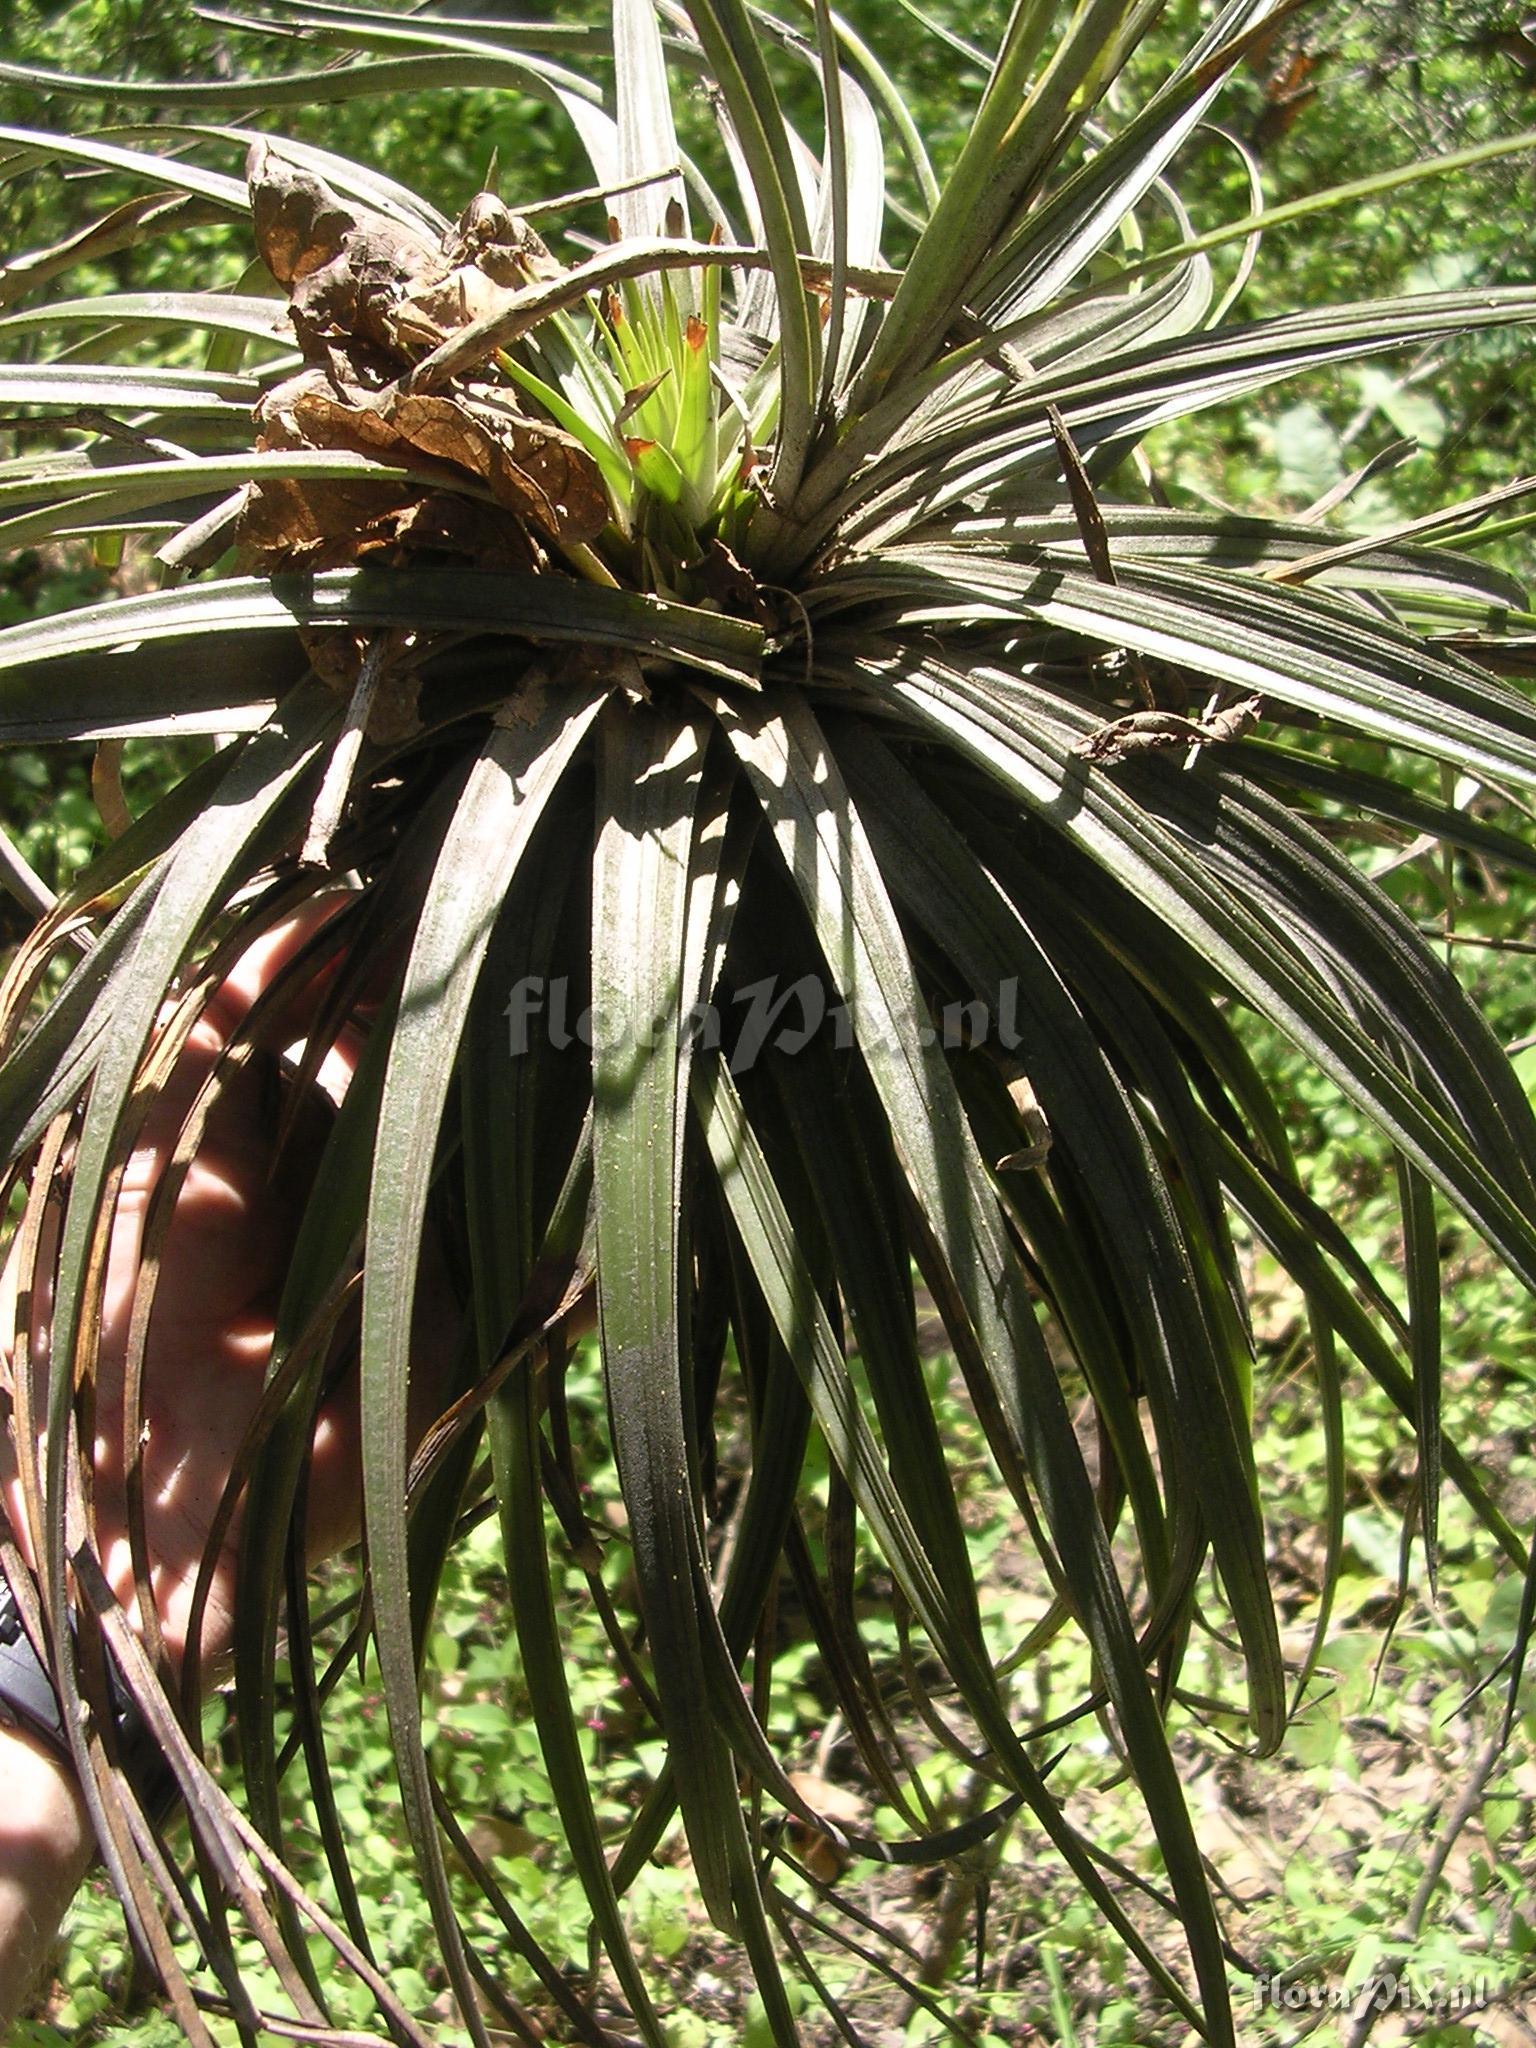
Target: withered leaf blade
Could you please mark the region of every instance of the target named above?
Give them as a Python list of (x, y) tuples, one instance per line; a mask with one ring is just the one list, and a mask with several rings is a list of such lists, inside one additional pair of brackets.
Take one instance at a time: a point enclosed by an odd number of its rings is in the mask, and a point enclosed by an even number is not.
[(424, 287), (390, 308), (385, 317), (392, 346), (403, 355), (420, 346), (432, 348), (462, 327), (501, 306), (507, 292), (474, 263), (457, 264), (442, 277), (430, 280)]
[(1141, 754), (1169, 749), (1233, 743), (1250, 731), (1263, 714), (1263, 701), (1253, 694), (1210, 711), (1196, 719), (1165, 711), (1138, 711), (1105, 724), (1076, 744), (1073, 753), (1107, 768)]
[(1056, 406), (1047, 404), (1046, 414), (1062, 466), (1063, 474), (1088, 560), (1096, 578), (1106, 584), (1115, 586), (1117, 579), (1111, 556), (1107, 531), (1091, 480), (1062, 414)]
[(473, 197), (445, 239), (444, 252), (454, 266), (476, 265), (492, 282), (504, 288), (518, 288), (535, 279), (551, 279), (561, 274), (563, 266), (554, 257), (544, 241), (526, 220), (512, 212), (495, 194), (484, 190)]
[(309, 448), (347, 451), (397, 460), (402, 452), (402, 437), (386, 417), (383, 401), (357, 387), (340, 395), (324, 371), (314, 368), (299, 373), (265, 395), (257, 406), (257, 447), (265, 449)]
[(394, 348), (393, 314), (404, 294), (439, 282), (451, 267), (441, 249), (424, 235), (376, 211), (344, 201), (323, 180), (288, 163), (263, 140), (253, 145), (246, 165), (257, 248), (272, 275), (290, 294), (292, 317), (302, 346), (312, 361), (333, 341), (348, 350), (360, 343), (388, 350)]
[(324, 182), (282, 159), (264, 139), (256, 141), (248, 153), (246, 169), (255, 237), (259, 254), (277, 283), (290, 290), (299, 279), (335, 259), (356, 222), (356, 216)]
[(1008, 1093), (1018, 1114), (1026, 1141), (1023, 1146), (1007, 1153), (995, 1162), (998, 1171), (1038, 1168), (1045, 1163), (1052, 1141), (1050, 1128), (1028, 1076), (1020, 1074), (1008, 1083)]
[(595, 538), (608, 522), (608, 499), (596, 464), (574, 439), (553, 426), (527, 419), (508, 408), (441, 394), (405, 393), (395, 399), (389, 417), (405, 442), (421, 453), (463, 468), (482, 478), (498, 500), (557, 541), (574, 545)]
[(393, 389), (374, 394), (355, 387), (340, 395), (325, 372), (315, 369), (299, 373), (266, 395), (258, 408), (258, 447), (289, 449), (303, 447), (345, 450), (397, 461), (408, 454), (470, 474), (487, 487), (497, 502), (551, 538), (570, 545), (590, 540), (602, 531), (609, 517), (607, 496), (597, 465), (578, 442), (551, 424), (528, 419), (508, 406), (446, 394), (400, 393)]
[(299, 564), (311, 570), (348, 567), (372, 559), (395, 563), (428, 558), (502, 572), (530, 572), (535, 566), (534, 548), (521, 522), (500, 507), (445, 491), (409, 494), (402, 487), (368, 482), (270, 479), (248, 491), (236, 530), (243, 568), (260, 574)]
[(402, 514), (408, 499), (400, 486), (388, 483), (274, 478), (252, 486), (245, 496), (235, 537), (249, 568), (260, 570), (299, 558), (309, 558), (332, 542), (350, 538), (349, 560), (364, 554), (381, 524)]

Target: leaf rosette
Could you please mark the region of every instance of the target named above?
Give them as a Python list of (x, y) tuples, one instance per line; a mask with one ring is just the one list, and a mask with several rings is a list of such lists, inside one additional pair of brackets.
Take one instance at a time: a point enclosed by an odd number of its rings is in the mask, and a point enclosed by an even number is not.
[[(11, 742), (209, 735), (219, 744), (54, 901), (9, 857), (40, 918), (0, 991), (0, 1124), (57, 1306), (36, 1542), (55, 1628), (66, 1613), (67, 1418), (95, 1376), (103, 1228), (149, 1103), (228, 960), (312, 896), (337, 897), (289, 973), (331, 979), (297, 1079), (365, 1012), (369, 1046), (320, 1156), (285, 1284), (261, 1412), (230, 1492), (246, 1500), (234, 1680), (250, 1823), (177, 1751), (209, 1887), (258, 1869), (234, 1894), (292, 1968), (290, 1994), (313, 2039), (330, 2024), (299, 1916), (316, 1913), (401, 2038), (425, 2038), (373, 1964), (328, 1786), (323, 1685), (294, 1609), (307, 1445), (345, 1299), (361, 1378), (367, 1603), (406, 1819), (464, 2027), (521, 2013), (464, 1937), (463, 1867), (583, 2039), (603, 2037), (465, 1840), (422, 1741), (421, 1657), (442, 1560), (488, 1501), (506, 1539), (506, 1615), (593, 1928), (640, 2036), (663, 2040), (622, 1901), (676, 1813), (707, 1912), (746, 1944), (775, 2041), (797, 2036), (783, 1960), (807, 1963), (781, 1811), (812, 1839), (884, 1865), (950, 1859), (1028, 1824), (1064, 1861), (1171, 2008), (1215, 2042), (1232, 2040), (1227, 1953), (1167, 1733), (1194, 1617), (1219, 1615), (1247, 1683), (1228, 1725), (1273, 1750), (1324, 1635), (1343, 1542), (1342, 1353), (1419, 1438), (1421, 1526), (1432, 1557), (1443, 1472), (1518, 1566), (1527, 1550), (1439, 1426), (1435, 1197), (1453, 1205), (1525, 1285), (1536, 1283), (1536, 1123), (1493, 1034), (1412, 921), (1347, 856), (1360, 825), (1534, 866), (1521, 829), (1433, 792), (1436, 763), (1499, 799), (1536, 783), (1536, 712), (1510, 682), (1532, 621), (1515, 583), (1460, 548), (1523, 484), (1392, 536), (1163, 505), (1137, 450), (1153, 427), (1312, 368), (1536, 315), (1536, 287), (1451, 292), (1240, 323), (1212, 252), (1256, 245), (1266, 209), (1197, 232), (1174, 177), (1226, 77), (1291, 8), (1230, 0), (1139, 103), (1114, 90), (1157, 7), (1016, 7), (942, 182), (890, 75), (822, 0), (796, 26), (735, 0), (625, 1), (558, 30), (334, 5), (273, 7), (273, 22), (338, 62), (225, 82), (112, 87), (160, 118), (118, 138), (6, 131), (6, 173), (84, 162), (134, 188), (101, 220), (7, 268), (0, 397), (28, 438), (0, 467), (0, 538), (148, 537), (156, 588), (0, 633), (0, 729)], [(460, 86), (533, 93), (565, 110), (591, 159), (592, 188), (521, 217), (487, 188), (452, 221), (389, 176), (220, 115)], [(1318, 1486), (1328, 1556), (1311, 1649), (1287, 1672), (1252, 1453), (1251, 1244), (1296, 1281), (1329, 1453)], [(1405, 1314), (1308, 1194), (1277, 1100), (1246, 1051), (1241, 1014), (1266, 1018), (1386, 1134), (1399, 1162), (1411, 1309)], [(619, 1842), (593, 1812), (547, 1561), (546, 1504), (578, 1557), (667, 1761)], [(1023, 1641), (996, 1641), (917, 1340), (922, 1301), (1051, 1593)], [(792, 1591), (880, 1818), (859, 1833), (822, 1810), (771, 1736), (778, 1601)], [(641, 1629), (618, 1617), (582, 1517), (562, 1367), (571, 1323), (594, 1308)], [(1157, 1850), (1139, 1893), (1103, 1860), (1042, 1761), (1088, 1733), (1139, 1783)], [(249, 239), (239, 289), (48, 294), (109, 243), (145, 251), (192, 219)], [(423, 1261), (443, 1249), (466, 1306), (452, 1396), (424, 1430), (413, 1412), (412, 1331)], [(333, 1872), (335, 1920), (283, 1875), (282, 1772), (305, 1771)], [(894, 1663), (862, 1637), (847, 1556), (859, 1530), (884, 1562), (904, 1644)], [(937, 1743), (963, 1759), (986, 1794), (966, 1818), (934, 1810), (917, 1751)], [(147, 1930), (146, 1836), (114, 1830), (113, 1868), (146, 1947), (173, 1978), (181, 1966)], [(1092, 1679), (1067, 1709), (1032, 1698), (1031, 1659), (1070, 1639)], [(272, 1661), (286, 1619), (299, 1743), (279, 1744)], [(714, 1480), (730, 1433), (746, 1445), (724, 1554)], [(243, 2011), (233, 1948), (214, 1932), (206, 1965)]]

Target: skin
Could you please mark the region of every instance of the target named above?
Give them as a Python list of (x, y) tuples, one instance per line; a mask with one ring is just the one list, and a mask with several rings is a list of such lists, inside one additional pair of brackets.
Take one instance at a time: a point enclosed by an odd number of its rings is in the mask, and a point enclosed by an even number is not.
[[(145, 1518), (156, 1606), (169, 1659), (179, 1665), (197, 1570), (225, 1484), (261, 1391), (281, 1286), (308, 1182), (332, 1113), (324, 1097), (303, 1106), (291, 1145), (273, 1162), (273, 1061), (278, 1050), (301, 1038), (321, 993), (317, 982), (297, 994), (262, 1032), (264, 1053), (234, 1077), (220, 1098), (177, 1200), (165, 1244), (145, 1363)], [(207, 1006), (146, 1126), (126, 1177), (111, 1236), (100, 1361), (94, 1473), (99, 1549), (108, 1579), (137, 1625), (122, 1497), (121, 1413), (124, 1351), (147, 1206), (197, 1088), (257, 997), (335, 905), (317, 904), (255, 943)], [(82, 1801), (69, 1769), (27, 1737), (0, 1734), (0, 2036), (38, 1975), (92, 1848)], [(346, 1378), (320, 1411), (313, 1441), (308, 1532), (312, 1560), (356, 1541), (362, 1516), (356, 1379)], [(420, 1288), (412, 1377), (421, 1426), (447, 1366), (457, 1312), (430, 1252)], [(220, 1555), (202, 1634), (203, 1670), (215, 1670), (230, 1641), (239, 1530), (238, 1515)], [(0, 1490), (22, 1553), (32, 1559), (16, 1468), (12, 1417), (0, 1445)], [(346, 1086), (362, 1040), (354, 1027), (338, 1042), (324, 1078), (333, 1096)], [(46, 1370), (51, 1301), (38, 1297), (31, 1306), (30, 1343), (40, 1380)], [(16, 1274), (11, 1264), (0, 1278), (0, 1332), (16, 1328)]]

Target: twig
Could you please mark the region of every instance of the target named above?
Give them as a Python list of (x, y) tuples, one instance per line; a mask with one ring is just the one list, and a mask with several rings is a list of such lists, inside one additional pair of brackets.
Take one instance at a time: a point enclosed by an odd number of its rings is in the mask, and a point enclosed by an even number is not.
[[(1431, 1850), (1398, 1937), (1406, 1945), (1417, 1941), (1433, 1895), (1457, 1840), (1482, 1803), (1483, 1796), (1506, 1747), (1505, 1730), (1497, 1728), (1483, 1751), (1462, 1794)], [(1364, 2004), (1344, 2048), (1364, 2048), (1383, 2009), (1369, 1994), (1371, 1986), (1365, 1986), (1360, 1994)]]

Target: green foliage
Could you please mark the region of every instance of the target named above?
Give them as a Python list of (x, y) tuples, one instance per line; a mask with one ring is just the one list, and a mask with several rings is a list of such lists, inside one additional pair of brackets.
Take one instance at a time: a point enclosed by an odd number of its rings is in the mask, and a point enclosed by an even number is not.
[[(1468, 267), (1424, 290), (1239, 321), (1227, 288), (1256, 196), (1198, 124), (1271, 30), (1265, 0), (1237, 0), (1154, 49), (1127, 0), (1014, 8), (975, 73), (965, 126), (926, 152), (892, 83), (819, 5), (795, 33), (731, 0), (622, 0), (611, 19), (472, 23), (351, 6), (273, 9), (283, 39), (230, 79), (112, 82), (130, 140), (18, 138), (0, 171), (93, 165), (106, 205), (149, 188), (125, 241), (18, 264), (0, 395), (24, 422), (0, 489), (10, 539), (142, 550), (139, 593), (0, 631), (6, 738), (220, 740), (59, 898), (6, 984), (0, 1125), (23, 1177), (44, 1135), (69, 1139), (38, 1555), (63, 1641), (65, 1418), (93, 1359), (97, 1228), (139, 1127), (157, 1054), (217, 978), (198, 974), (322, 888), (347, 896), (290, 973), (335, 966), (334, 1032), (368, 984), (385, 1005), (320, 1163), (277, 1317), (270, 1409), (250, 1460), (233, 1702), (245, 1795), (262, 1832), (344, 1920), (354, 1977), (287, 1919), (299, 2023), (478, 2042), (535, 1997), (588, 2037), (605, 1998), (647, 2042), (711, 2039), (670, 1976), (713, 1928), (743, 1945), (757, 1986), (733, 2037), (794, 2042), (811, 2007), (900, 1994), (914, 2040), (942, 2021), (835, 1895), (808, 1903), (792, 1829), (832, 1841), (884, 1912), (911, 1865), (946, 1868), (936, 1924), (954, 1931), (987, 1883), (1013, 1908), (1003, 1973), (974, 2000), (979, 2033), (1027, 2018), (1071, 2040), (1084, 2014), (1062, 1956), (1098, 1972), (1099, 2039), (1235, 2038), (1230, 1956), (1185, 1790), (1221, 1742), (1347, 1769), (1362, 1672), (1329, 1664), (1328, 1625), (1396, 1560), (1350, 1474), (1417, 1436), (1397, 1506), (1417, 1519), (1426, 1582), (1481, 1541), (1527, 1563), (1442, 1371), (1441, 1218), (1459, 1215), (1466, 1272), (1536, 1286), (1536, 1118), (1498, 1039), (1434, 946), (1448, 906), (1408, 855), (1526, 876), (1536, 717), (1520, 688), (1533, 614), (1515, 578), (1445, 544), (1468, 520), (1367, 536), (1321, 521), (1165, 505), (1139, 453), (1145, 438), (1308, 373), (1344, 376), (1371, 427), (1438, 432), (1447, 408), (1377, 363), (1529, 323), (1536, 290)], [(336, 1301), (359, 1290), (368, 1678), (343, 1704), (355, 1644), (284, 1609)], [(468, 1305), (456, 1380), (412, 1465), (417, 1281), (439, 1245)], [(1256, 424), (1287, 500), (1338, 482), (1344, 441), (1316, 398)], [(792, 1774), (811, 1714), (844, 1720), (857, 1823)], [(479, 146), (514, 133), (532, 94), (541, 111), (502, 166), (501, 192), (531, 209), (543, 178), (604, 197), (556, 199), (534, 235), (480, 187)], [(251, 1924), (175, 1965), (276, 2002)], [(1294, 1484), (1321, 1530), (1298, 1598), (1271, 1553)], [(1339, 1227), (1333, 1142), (1380, 1145), (1353, 1243)], [(205, 1874), (250, 1851), (183, 1757)], [(1398, 1646), (1410, 1707), (1465, 1646), (1434, 1625)], [(564, 1322), (594, 1302), (604, 1382), (564, 1370)], [(1359, 1913), (1350, 1968), (1396, 1953), (1397, 1903)], [(410, 122), (446, 185), (408, 192), (391, 148)], [(557, 994), (598, 1019), (589, 1046), (546, 1030)], [(1254, 1331), (1252, 1300), (1269, 1283), (1287, 1305), (1283, 1347)], [(558, 106), (592, 159), (577, 175), (547, 137)], [(816, 1012), (763, 1039), (764, 989)], [(31, 76), (31, 89), (95, 105), (100, 84)], [(225, 27), (176, 25), (210, 70)], [(487, 1939), (527, 1967), (476, 1980)], [(1383, 205), (1411, 170), (1383, 172), (1353, 203)], [(271, 1682), (286, 1617), (290, 1691)]]
[[(1383, 1663), (1379, 1618), (1398, 1598), (1400, 1442), (1367, 1402), (1351, 1403), (1350, 1466), (1378, 1479), (1353, 1505), (1334, 1636), (1278, 1760), (1258, 1765), (1182, 1714), (1176, 1739), (1201, 1802), (1203, 1825), (1242, 1894), (1229, 1933), (1256, 1970), (1292, 1979), (1294, 2000), (1357, 1993), (1373, 1968), (1389, 1967), (1424, 1995), (1485, 1987), (1496, 2013), (1523, 1998), (1533, 1944), (1526, 1920), (1531, 1878), (1530, 1767), (1512, 1750), (1456, 1846), (1454, 1870), (1470, 1874), (1483, 1904), (1468, 1923), (1465, 1878), (1446, 1876), (1411, 1942), (1400, 1933), (1427, 1863), (1504, 1710), (1497, 1691), (1467, 1695), (1510, 1645), (1517, 1601), (1465, 1533), (1447, 1533), (1455, 1590), (1432, 1610), (1418, 1574)], [(585, 1902), (561, 1852), (558, 1815), (532, 1730), (492, 1523), (480, 1522), (445, 1567), (426, 1677), (428, 1743), (456, 1811), (521, 1917), (548, 1948), (579, 1947)], [(1181, 2038), (1149, 2001), (1095, 1913), (1049, 1872), (1032, 1830), (1011, 1829), (993, 1862), (984, 1984), (972, 1986), (971, 1919), (965, 1916), (938, 1995), (984, 2045), (1028, 2026), (1130, 2048), (1160, 2048)], [(427, 2020), (441, 1987), (426, 1908), (412, 1882), (410, 1848), (377, 1789), (389, 1773), (389, 1741), (375, 1672), (348, 1667), (327, 1706), (338, 1797), (368, 1928), (398, 1983), (420, 1975), (410, 2003)], [(732, 2048), (751, 2021), (739, 1970), (704, 1920), (675, 1828), (632, 1895), (634, 1939), (660, 1980), (669, 2037), (689, 2048)], [(1315, 1500), (1320, 1448), (1316, 1410), (1293, 1371), (1296, 1305), (1270, 1268), (1255, 1281), (1274, 1375), (1259, 1442), (1291, 1630), (1305, 1630), (1317, 1596)], [(551, 1521), (572, 1674), (598, 1813), (610, 1828), (629, 1817), (656, 1762), (577, 1568)], [(12, 2048), (60, 2048), (64, 2040), (158, 2048), (178, 2037), (153, 2010), (131, 2018), (120, 1915), (101, 1881), (77, 1906), (49, 2021), (17, 2029)], [(1049, 1600), (1049, 1584), (1024, 1565), (1025, 1532), (986, 1473), (981, 1443), (948, 1359), (929, 1368), (941, 1425), (969, 1479), (964, 1500), (989, 1629), (1002, 1652)], [(1488, 1348), (1472, 1328), (1452, 1338), (1450, 1427), (1508, 1463), (1507, 1485), (1531, 1483), (1523, 1350), (1506, 1286), (1485, 1266), (1474, 1283), (1503, 1310), (1502, 1341)], [(859, 1781), (824, 1665), (789, 1631), (772, 1731), (788, 1757), (854, 1787)], [(617, 1590), (633, 1568), (628, 1545), (604, 1518), (617, 1499), (596, 1360), (585, 1356), (573, 1374), (572, 1412), (593, 1490), (588, 1510), (606, 1528), (604, 1577)], [(839, 1888), (919, 1942), (941, 1906), (929, 1873), (905, 1876), (861, 1863)], [(1070, 1759), (1066, 1796), (1091, 1802), (1102, 1848), (1134, 1864), (1144, 1828), (1130, 1791), (1107, 1792)], [(816, 1958), (864, 2029), (896, 2029), (901, 2001), (854, 1960), (823, 1943)], [(896, 1630), (881, 1620), (883, 1561), (862, 1538), (854, 1576), (877, 1669), (896, 1671)], [(1253, 1980), (1237, 1972), (1232, 1993), (1248, 2039), (1279, 2046), (1314, 2005), (1255, 2004)], [(1030, 1672), (1042, 1700), (1070, 1696), (1087, 1677), (1071, 1640), (1059, 1637)], [(301, 1799), (290, 1812), (294, 1867), (323, 1891), (324, 1860)], [(969, 1773), (935, 1749), (924, 1774), (943, 1811), (962, 1810)], [(499, 1932), (460, 1871), (457, 1896), (477, 1938), (495, 1953)], [(1229, 1660), (1210, 1642), (1188, 1669), (1189, 1686), (1227, 1686)], [(356, 1579), (339, 1569), (326, 1576), (324, 1602), (351, 1615)], [(338, 1981), (337, 2022), (367, 2025), (366, 1995)], [(922, 2044), (945, 2037), (919, 2006), (892, 2037)], [(530, 1971), (508, 1954), (507, 1983), (521, 1997), (537, 1994)], [(1343, 2040), (1348, 2024), (1335, 2014), (1313, 2039)]]
[[(1155, 457), (1180, 489), (1297, 512), (1403, 437), (1416, 446), (1352, 496), (1353, 519), (1367, 532), (1536, 468), (1529, 352), (1513, 337), (1461, 334), (1390, 365), (1367, 365), (1314, 380), (1305, 400), (1293, 392), (1193, 437), (1178, 429), (1155, 444)], [(1305, 8), (1234, 81), (1225, 116), (1235, 136), (1252, 151), (1270, 204), (1358, 175), (1361, 167), (1409, 161), (1518, 131), (1531, 121), (1531, 71), (1500, 7), (1425, 0), (1406, 6), (1371, 3)], [(1529, 153), (1421, 187), (1411, 205), (1366, 204), (1339, 211), (1312, 232), (1283, 230), (1271, 240), (1244, 297), (1250, 311), (1274, 312), (1335, 297), (1342, 276), (1359, 292), (1418, 292), (1457, 283), (1504, 283), (1520, 273), (1524, 254), (1507, 226), (1536, 203)], [(1244, 169), (1235, 159), (1208, 155), (1190, 160), (1187, 195), (1196, 210), (1223, 195), (1230, 205), (1244, 192)], [(1529, 543), (1518, 543), (1496, 558), (1528, 574)]]

